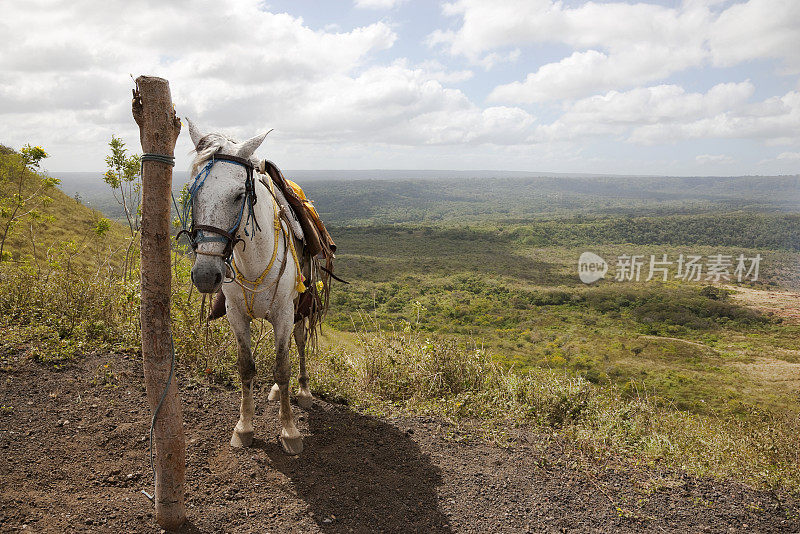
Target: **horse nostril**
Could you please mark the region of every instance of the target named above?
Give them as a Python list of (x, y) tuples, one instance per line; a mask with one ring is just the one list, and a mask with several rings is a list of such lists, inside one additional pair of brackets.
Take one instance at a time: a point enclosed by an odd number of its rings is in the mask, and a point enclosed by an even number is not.
[(221, 281), (222, 277), (221, 273), (216, 273), (215, 278), (215, 285), (219, 284)]

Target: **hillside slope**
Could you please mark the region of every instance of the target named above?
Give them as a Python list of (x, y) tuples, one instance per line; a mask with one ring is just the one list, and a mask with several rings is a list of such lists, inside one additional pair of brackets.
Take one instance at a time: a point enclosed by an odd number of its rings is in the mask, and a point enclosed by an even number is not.
[[(68, 196), (56, 187), (43, 187), (41, 196), (30, 203), (22, 212), (34, 207), (41, 216), (36, 218), (24, 217), (17, 222), (9, 232), (5, 247), (12, 261), (21, 262), (35, 258), (40, 263), (52, 259), (60, 253), (65, 253), (80, 265), (89, 265), (126, 245), (128, 230), (122, 225), (106, 220), (100, 212), (90, 208)], [(18, 174), (13, 170), (19, 167), (20, 155), (13, 149), (0, 145), (0, 162), (6, 170), (0, 178), (0, 202), (9, 199), (18, 192), (17, 183)], [(24, 170), (23, 183), (23, 197), (29, 196), (40, 187), (42, 174)], [(0, 232), (5, 226), (9, 215), (4, 214), (0, 216)], [(99, 236), (98, 223), (102, 226), (108, 223), (108, 229)]]
[[(307, 444), (301, 456), (285, 456), (275, 438), (279, 430), (276, 404), (265, 401), (269, 384), (257, 386), (257, 437), (250, 449), (232, 449), (228, 443), (229, 431), (237, 416), (238, 392), (193, 386), (180, 373), (188, 451), (186, 485), (189, 524), (181, 532), (257, 531), (327, 533), (368, 532), (676, 532), (797, 532), (798, 499), (738, 483), (697, 477), (669, 468), (634, 465), (611, 457), (595, 458), (561, 439), (527, 426), (515, 428), (511, 441), (505, 449), (465, 434), (446, 421), (429, 417), (377, 417), (361, 414), (337, 404), (316, 400), (310, 410), (295, 409)], [(142, 368), (135, 357), (99, 353), (56, 370), (25, 360), (6, 376), (8, 386), (0, 394), (4, 407), (1, 421), (16, 432), (0, 432), (0, 479), (9, 490), (0, 491), (0, 523), (11, 529), (32, 529), (37, 532), (159, 532), (153, 521), (151, 504), (139, 491), (154, 491), (146, 453), (149, 413), (142, 389)], [(114, 388), (100, 383), (98, 372), (111, 366), (115, 375)]]

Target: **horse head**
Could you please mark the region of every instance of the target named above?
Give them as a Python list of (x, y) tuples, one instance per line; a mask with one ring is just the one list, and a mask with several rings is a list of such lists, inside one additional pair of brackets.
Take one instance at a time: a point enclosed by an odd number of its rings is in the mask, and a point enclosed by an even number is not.
[(253, 171), (255, 162), (252, 158), (253, 153), (262, 143), (268, 132), (261, 134), (241, 143), (221, 134), (202, 132), (197, 125), (187, 118), (190, 135), (195, 147), (196, 155), (192, 165), (193, 180), (188, 191), (185, 214), (190, 216), (191, 228), (185, 230), (196, 253), (196, 258), (190, 274), (193, 282), (200, 293), (214, 293), (219, 290), (224, 279), (234, 247), (258, 227), (254, 210), (256, 201)]

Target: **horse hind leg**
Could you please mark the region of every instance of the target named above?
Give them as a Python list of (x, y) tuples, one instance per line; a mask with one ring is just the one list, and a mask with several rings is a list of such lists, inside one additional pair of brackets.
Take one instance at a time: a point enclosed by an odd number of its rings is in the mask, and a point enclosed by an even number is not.
[[(272, 402), (281, 400), (281, 393), (279, 385), (276, 380), (271, 388), (268, 395), (268, 401)], [(276, 349), (277, 347), (277, 338), (276, 340)], [(277, 366), (277, 359), (276, 361), (276, 368)]]
[(313, 396), (309, 388), (306, 366), (306, 338), (307, 328), (305, 319), (301, 319), (295, 326), (293, 332), (299, 355), (299, 374), (298, 378), (299, 386), (297, 397), (298, 404), (303, 408), (308, 409), (312, 404)]
[[(298, 404), (303, 408), (309, 408), (313, 400), (313, 396), (309, 387), (306, 366), (306, 334), (307, 328), (305, 322), (305, 318), (294, 325), (293, 335), (298, 349), (299, 359), (299, 388), (297, 396)], [(278, 401), (282, 397), (278, 383), (276, 381), (270, 390), (268, 398), (269, 401)]]
[(230, 443), (234, 447), (248, 447), (252, 444), (254, 432), (253, 420), (254, 414), (253, 385), (256, 373), (256, 369), (250, 346), (250, 321), (241, 317), (233, 317), (234, 314), (228, 314), (229, 320), (236, 335), (238, 350), (237, 366), (241, 382), (241, 392), (240, 417), (234, 429)]
[(293, 325), (293, 310), (289, 307), (286, 313), (282, 314), (279, 320), (273, 323), (275, 333), (276, 351), (276, 361), (274, 373), (275, 382), (278, 387), (280, 396), (279, 415), (282, 428), (279, 438), (284, 451), (291, 455), (301, 454), (303, 447), (302, 436), (296, 427), (290, 402), (289, 389), (290, 366), (289, 353), (290, 336)]

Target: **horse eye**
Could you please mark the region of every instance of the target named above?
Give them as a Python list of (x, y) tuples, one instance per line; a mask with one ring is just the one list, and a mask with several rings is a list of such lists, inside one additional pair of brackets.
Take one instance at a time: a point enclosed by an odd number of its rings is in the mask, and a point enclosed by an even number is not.
[(244, 196), (244, 192), (240, 193), (235, 197), (235, 201), (238, 202), (242, 200)]

